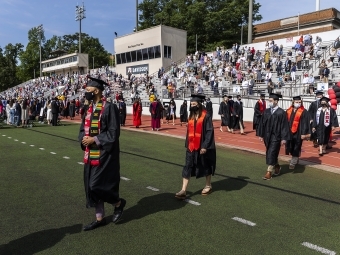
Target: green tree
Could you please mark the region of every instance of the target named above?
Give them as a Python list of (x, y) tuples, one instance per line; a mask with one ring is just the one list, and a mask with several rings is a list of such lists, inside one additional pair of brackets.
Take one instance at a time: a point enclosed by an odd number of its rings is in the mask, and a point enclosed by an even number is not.
[[(33, 28), (28, 31), (28, 43), (25, 50), (20, 53), (19, 55), (20, 63), (21, 63), (19, 67), (18, 68), (18, 76), (21, 81), (26, 81), (30, 79), (34, 78), (35, 72), (39, 77), (40, 73), (40, 38), (43, 45), (44, 42), (45, 44), (45, 38), (43, 30), (40, 34), (37, 28)], [(43, 48), (42, 51), (43, 53)]]
[(0, 48), (0, 89), (1, 91), (14, 86), (21, 82), (19, 78), (18, 80), (17, 71), (18, 57), (20, 53), (21, 53), (24, 46), (22, 44), (18, 43), (14, 45), (10, 43), (10, 44), (6, 45), (4, 49)]
[[(92, 37), (85, 33), (82, 33), (82, 42), (81, 47), (82, 53), (87, 53), (89, 56), (89, 67), (92, 68), (93, 64), (93, 57), (94, 59), (94, 67), (96, 68), (108, 65), (110, 65), (110, 53), (108, 53), (100, 42), (98, 38)], [(79, 38), (79, 32), (71, 35), (64, 35), (61, 41), (62, 49), (69, 53), (73, 53), (79, 51), (79, 44), (78, 46)]]
[[(187, 44), (188, 52), (194, 52), (196, 47), (196, 34), (198, 38), (197, 45), (199, 50), (211, 51), (217, 46), (231, 47), (234, 42), (240, 43), (242, 25), (248, 24), (249, 4), (249, 0), (160, 0), (144, 0), (139, 6), (140, 13), (139, 20), (139, 29), (143, 29), (162, 24), (186, 30), (188, 38)], [(252, 0), (254, 2), (253, 13), (253, 21), (260, 21), (262, 17), (259, 12), (261, 5)], [(244, 26), (244, 35), (247, 35), (247, 28)]]

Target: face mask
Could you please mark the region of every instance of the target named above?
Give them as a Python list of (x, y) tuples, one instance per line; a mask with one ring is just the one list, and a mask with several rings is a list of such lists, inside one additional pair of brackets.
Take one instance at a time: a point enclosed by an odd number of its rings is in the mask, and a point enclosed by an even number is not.
[(92, 92), (85, 92), (85, 97), (88, 101), (92, 101), (94, 98), (94, 93)]
[(277, 105), (273, 102), (269, 102), (269, 106), (272, 108), (275, 108)]
[(191, 106), (190, 108), (190, 112), (191, 111), (195, 112), (198, 111), (199, 107), (198, 109), (198, 106)]
[(322, 108), (323, 107), (327, 107), (327, 104), (325, 103), (321, 103)]
[(299, 103), (294, 103), (294, 108), (300, 108), (301, 106), (301, 104)]
[(322, 98), (316, 98), (317, 102), (318, 101)]

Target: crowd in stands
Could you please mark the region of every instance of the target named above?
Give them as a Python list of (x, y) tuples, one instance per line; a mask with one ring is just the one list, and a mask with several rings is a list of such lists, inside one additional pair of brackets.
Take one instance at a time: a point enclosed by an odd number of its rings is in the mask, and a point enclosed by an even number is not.
[[(311, 35), (307, 35), (301, 36), (294, 46), (288, 49), (282, 45), (277, 45), (274, 40), (265, 43), (263, 52), (253, 47), (241, 47), (236, 43), (232, 46), (231, 50), (227, 50), (222, 47), (217, 47), (213, 55), (209, 55), (204, 52), (197, 51), (196, 53), (188, 56), (184, 66), (178, 67), (176, 63), (173, 63), (170, 70), (170, 75), (164, 72), (160, 69), (157, 76), (161, 79), (161, 84), (167, 86), (169, 98), (176, 97), (176, 89), (180, 88), (184, 86), (192, 92), (203, 93), (205, 87), (208, 87), (215, 94), (219, 94), (224, 80), (231, 84), (236, 84), (241, 86), (243, 95), (252, 95), (256, 84), (266, 84), (268, 93), (272, 93), (275, 88), (280, 88), (288, 83), (292, 84), (296, 86), (298, 78), (304, 86), (306, 94), (314, 91), (316, 84), (316, 78), (323, 82), (327, 83), (332, 75), (333, 69), (335, 65), (333, 62), (336, 57), (338, 60), (338, 67), (340, 62), (340, 43), (338, 37), (330, 49), (330, 55), (329, 59), (320, 61), (318, 77), (297, 77), (297, 72), (303, 70), (308, 71), (311, 60), (320, 59), (321, 44), (322, 40), (318, 35), (314, 40)], [(276, 74), (275, 80), (272, 74)]]
[[(178, 98), (181, 92), (203, 94), (210, 90), (216, 96), (221, 94), (226, 83), (240, 85), (242, 95), (253, 95), (255, 87), (260, 84), (265, 85), (269, 93), (290, 83), (296, 85), (296, 72), (300, 70), (308, 70), (309, 62), (320, 57), (319, 52), (321, 48), (322, 39), (317, 35), (315, 39), (309, 34), (299, 37), (294, 46), (288, 49), (282, 45), (277, 45), (274, 40), (265, 43), (263, 52), (253, 47), (241, 46), (236, 43), (228, 50), (218, 46), (213, 54), (198, 51), (194, 54), (188, 55), (184, 64), (173, 62), (168, 72), (163, 67), (158, 70), (157, 77), (161, 86), (166, 86), (168, 93), (167, 98)], [(143, 84), (151, 102), (160, 95), (154, 84), (154, 78), (148, 74), (133, 75), (129, 72), (126, 78), (121, 74), (114, 73), (106, 66), (93, 71), (86, 75), (80, 75), (76, 72), (35, 79), (0, 93), (0, 115), (6, 116), (8, 125), (27, 126), (30, 118), (39, 118), (52, 125), (50, 110), (52, 101), (57, 100), (60, 118), (74, 117), (85, 102), (83, 93), (88, 75), (103, 79), (110, 85), (105, 88), (104, 96), (109, 97), (113, 96), (112, 100), (117, 102), (130, 94), (131, 104), (139, 97), (139, 87)], [(315, 88), (316, 78), (327, 83), (332, 74), (335, 67), (334, 60), (338, 59), (337, 64), (340, 65), (340, 42), (338, 37), (329, 50), (329, 58), (320, 60), (318, 76), (306, 75), (300, 78), (300, 82), (305, 88), (306, 93), (312, 94)], [(128, 92), (124, 96), (123, 91)]]

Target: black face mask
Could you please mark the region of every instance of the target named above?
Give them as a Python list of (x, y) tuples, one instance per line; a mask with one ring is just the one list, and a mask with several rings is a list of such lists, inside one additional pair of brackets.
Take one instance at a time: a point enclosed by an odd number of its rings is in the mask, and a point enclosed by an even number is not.
[(323, 107), (327, 107), (329, 105), (325, 103), (321, 103), (322, 108)]
[(195, 112), (199, 110), (199, 107), (197, 106), (191, 106), (190, 108), (190, 112), (191, 111)]
[(94, 99), (94, 93), (92, 92), (85, 92), (85, 96), (86, 100), (91, 101)]

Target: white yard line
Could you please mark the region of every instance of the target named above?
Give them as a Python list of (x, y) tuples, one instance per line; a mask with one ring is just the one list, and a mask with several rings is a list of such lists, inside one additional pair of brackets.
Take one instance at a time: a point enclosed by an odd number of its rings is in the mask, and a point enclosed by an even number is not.
[(77, 162), (78, 164), (83, 165), (85, 164), (82, 162)]
[(120, 179), (127, 181), (131, 180), (125, 177), (122, 177), (121, 175)]
[(29, 146), (34, 147), (36, 145), (31, 145)]
[(190, 199), (185, 199), (184, 201), (193, 205), (200, 206), (198, 205), (202, 205), (198, 202), (194, 201)]
[(233, 217), (232, 219), (234, 220), (250, 226), (256, 226), (256, 223), (250, 221), (237, 217)]
[(335, 255), (337, 253), (334, 251), (332, 251), (322, 247), (312, 244), (308, 242), (303, 242), (302, 245), (308, 248), (319, 252), (325, 254), (331, 255)]
[(38, 148), (41, 150), (46, 150), (43, 148)]
[(6, 138), (11, 139), (13, 137), (8, 137)]
[(4, 137), (7, 135), (2, 135)]
[(18, 142), (18, 140), (16, 139), (13, 140), (16, 142)]
[(55, 155), (57, 153), (53, 152), (51, 152), (49, 153)]
[(145, 188), (152, 190), (153, 191), (154, 191), (158, 192), (159, 190), (159, 189), (149, 186)]
[(62, 158), (66, 159), (70, 159), (70, 157), (65, 156)]

